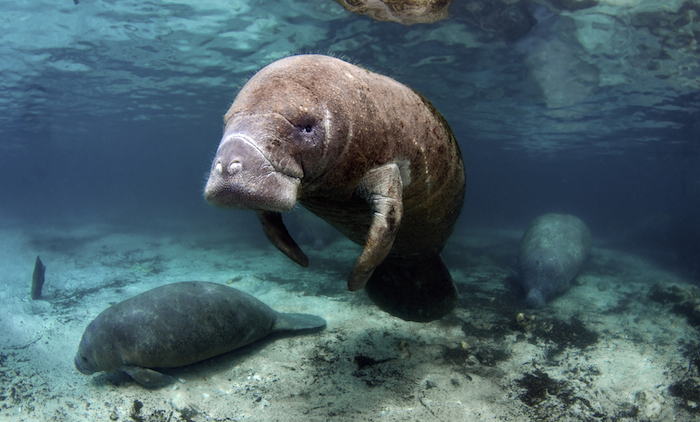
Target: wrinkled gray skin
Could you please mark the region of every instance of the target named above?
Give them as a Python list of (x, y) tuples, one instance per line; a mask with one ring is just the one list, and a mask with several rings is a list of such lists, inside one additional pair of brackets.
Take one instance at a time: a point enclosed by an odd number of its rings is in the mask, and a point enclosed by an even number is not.
[(449, 312), (458, 300), (456, 288), (439, 254), (452, 231), (462, 208), (465, 186), (465, 174), (460, 151), (448, 124), (432, 104), (405, 85), (335, 58), (318, 55), (298, 55), (279, 60), (265, 67), (249, 80), (239, 93), (224, 119), (224, 134), (214, 159), (205, 189), (205, 199), (216, 206), (255, 210), (269, 240), (296, 263), (306, 268), (308, 259), (288, 233), (280, 213), (290, 211), (298, 202), (364, 248), (348, 279), (349, 291), (365, 289), (372, 300), (385, 310), (406, 320), (427, 321), (439, 318)]
[(569, 289), (571, 280), (579, 273), (591, 250), (591, 237), (589, 229), (579, 218), (570, 215), (558, 214), (545, 214), (535, 219), (526, 231), (520, 243), (518, 259), (519, 271), (519, 278), (526, 292), (526, 303), (529, 307), (536, 308), (544, 307), (548, 299)]
[(325, 327), (325, 321), (317, 316), (306, 314), (292, 314), (278, 313), (254, 297), (239, 290), (215, 283), (201, 282), (182, 282), (167, 285), (153, 289), (114, 305), (99, 314), (88, 326), (83, 335), (74, 361), (77, 369), (82, 373), (88, 375), (101, 371), (124, 371), (141, 384), (148, 387), (157, 387), (173, 382), (172, 378), (152, 369), (185, 366), (230, 351), (251, 343), (274, 332), (304, 330)]

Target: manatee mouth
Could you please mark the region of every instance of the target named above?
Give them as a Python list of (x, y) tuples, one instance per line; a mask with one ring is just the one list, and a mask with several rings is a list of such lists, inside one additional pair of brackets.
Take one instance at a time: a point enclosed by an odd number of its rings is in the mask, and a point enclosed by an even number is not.
[(288, 162), (274, 164), (266, 157), (261, 149), (248, 136), (237, 134), (226, 137), (218, 148), (204, 192), (206, 200), (212, 204), (221, 207), (282, 212), (290, 211), (296, 203), (297, 193), (304, 173), (296, 169), (291, 157)]
[(94, 373), (95, 372), (88, 369), (81, 365), (81, 362), (82, 358), (78, 355), (76, 355), (74, 359), (74, 363), (77, 370), (82, 373), (86, 375), (90, 375)]
[(541, 291), (537, 289), (533, 289), (528, 292), (525, 300), (526, 304), (529, 308), (538, 309), (543, 308), (546, 303), (545, 298)]

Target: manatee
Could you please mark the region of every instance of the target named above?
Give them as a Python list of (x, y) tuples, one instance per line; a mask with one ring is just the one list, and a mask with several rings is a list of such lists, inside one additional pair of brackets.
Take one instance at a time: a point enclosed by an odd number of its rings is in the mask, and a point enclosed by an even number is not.
[(453, 0), (335, 0), (348, 11), (363, 15), (367, 15), (376, 20), (398, 22), (406, 25), (410, 25), (418, 23), (432, 23), (444, 19), (448, 16), (448, 7)]
[(140, 384), (149, 387), (161, 386), (173, 382), (172, 378), (153, 369), (169, 368), (187, 365), (242, 347), (275, 332), (305, 330), (324, 327), (325, 320), (315, 315), (279, 313), (252, 296), (241, 291), (221, 284), (194, 281), (170, 284), (147, 291), (110, 307), (98, 315), (87, 327), (82, 337), (74, 363), (79, 372), (88, 375), (102, 371), (124, 371)]
[(591, 250), (591, 237), (590, 232), (584, 222), (575, 216), (560, 214), (545, 214), (533, 220), (524, 234), (519, 246), (518, 264), (519, 268), (518, 275), (527, 295), (526, 302), (529, 307), (538, 308), (545, 306), (546, 300), (569, 289), (571, 280), (579, 273)]
[(465, 172), (458, 144), (447, 122), (428, 100), (399, 82), (335, 58), (319, 55), (297, 55), (276, 61), (262, 69), (247, 82), (224, 117), (224, 133), (212, 164), (204, 195), (212, 205), (256, 211), (269, 240), (297, 264), (306, 267), (309, 260), (289, 234), (282, 221), (281, 213), (289, 211), (298, 203), (326, 221), (364, 249), (349, 276), (348, 287), (351, 292), (364, 288), (379, 307), (405, 320), (430, 321), (449, 313), (457, 302), (457, 290), (440, 254), (461, 212), (465, 188)]

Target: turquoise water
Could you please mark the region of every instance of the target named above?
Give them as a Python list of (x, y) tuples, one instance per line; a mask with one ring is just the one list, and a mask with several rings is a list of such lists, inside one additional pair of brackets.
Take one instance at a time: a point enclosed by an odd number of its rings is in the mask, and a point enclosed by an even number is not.
[[(0, 233), (0, 420), (482, 420), (689, 420), (698, 413), (698, 285), (700, 278), (700, 136), (699, 3), (695, 1), (454, 1), (445, 20), (409, 26), (348, 12), (335, 1), (32, 1), (5, 2), (0, 7)], [(223, 129), (222, 118), (239, 90), (261, 67), (291, 54), (330, 54), (402, 82), (431, 100), (449, 122), (459, 142), (468, 178), (464, 209), (443, 255), (461, 295), (456, 310), (444, 319), (426, 324), (407, 323), (378, 310), (363, 292), (348, 293), (345, 282), (361, 249), (299, 208), (284, 220), (310, 259), (309, 269), (300, 268), (269, 245), (253, 213), (212, 208), (203, 200), (203, 189)], [(281, 312), (310, 312), (328, 320), (327, 330), (305, 336), (274, 339), (170, 373), (180, 382), (158, 390), (145, 389), (123, 374), (80, 375), (72, 364), (81, 334), (91, 320), (110, 305), (163, 284), (188, 280), (215, 281), (247, 291)], [(594, 251), (571, 288), (539, 311), (526, 308), (522, 289), (513, 277), (519, 239), (531, 220), (550, 211), (578, 215), (591, 229)], [(47, 266), (43, 300), (28, 299), (32, 271), (37, 254)], [(587, 341), (559, 335), (555, 333), (577, 332)]]

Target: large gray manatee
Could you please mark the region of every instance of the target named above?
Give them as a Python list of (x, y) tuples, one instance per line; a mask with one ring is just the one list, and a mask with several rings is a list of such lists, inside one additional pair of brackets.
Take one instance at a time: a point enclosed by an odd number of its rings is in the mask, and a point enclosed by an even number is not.
[(202, 282), (181, 282), (158, 287), (111, 306), (97, 316), (85, 329), (74, 362), (77, 369), (87, 375), (101, 371), (124, 371), (142, 385), (150, 387), (160, 386), (172, 382), (172, 378), (153, 369), (169, 368), (187, 365), (245, 346), (274, 332), (306, 330), (325, 326), (325, 321), (316, 315), (278, 313), (256, 298), (239, 290), (216, 283)]
[(518, 256), (519, 278), (527, 294), (526, 299), (527, 305), (534, 308), (542, 308), (548, 299), (569, 289), (571, 280), (579, 273), (591, 250), (591, 237), (590, 232), (584, 222), (575, 216), (560, 214), (545, 214), (533, 220), (524, 234), (520, 243)]
[(306, 267), (309, 261), (285, 228), (280, 213), (291, 211), (297, 202), (329, 223), (354, 242), (364, 247), (349, 277), (348, 287), (352, 292), (364, 287), (371, 299), (381, 308), (405, 320), (426, 321), (437, 319), (451, 311), (457, 300), (457, 290), (447, 269), (439, 255), (452, 231), (462, 208), (465, 188), (465, 172), (458, 144), (446, 121), (430, 102), (405, 85), (335, 58), (318, 55), (300, 55), (281, 59), (263, 68), (247, 82), (224, 117), (224, 133), (213, 162), (205, 191), (207, 201), (215, 205), (256, 211), (269, 240), (296, 263)]

